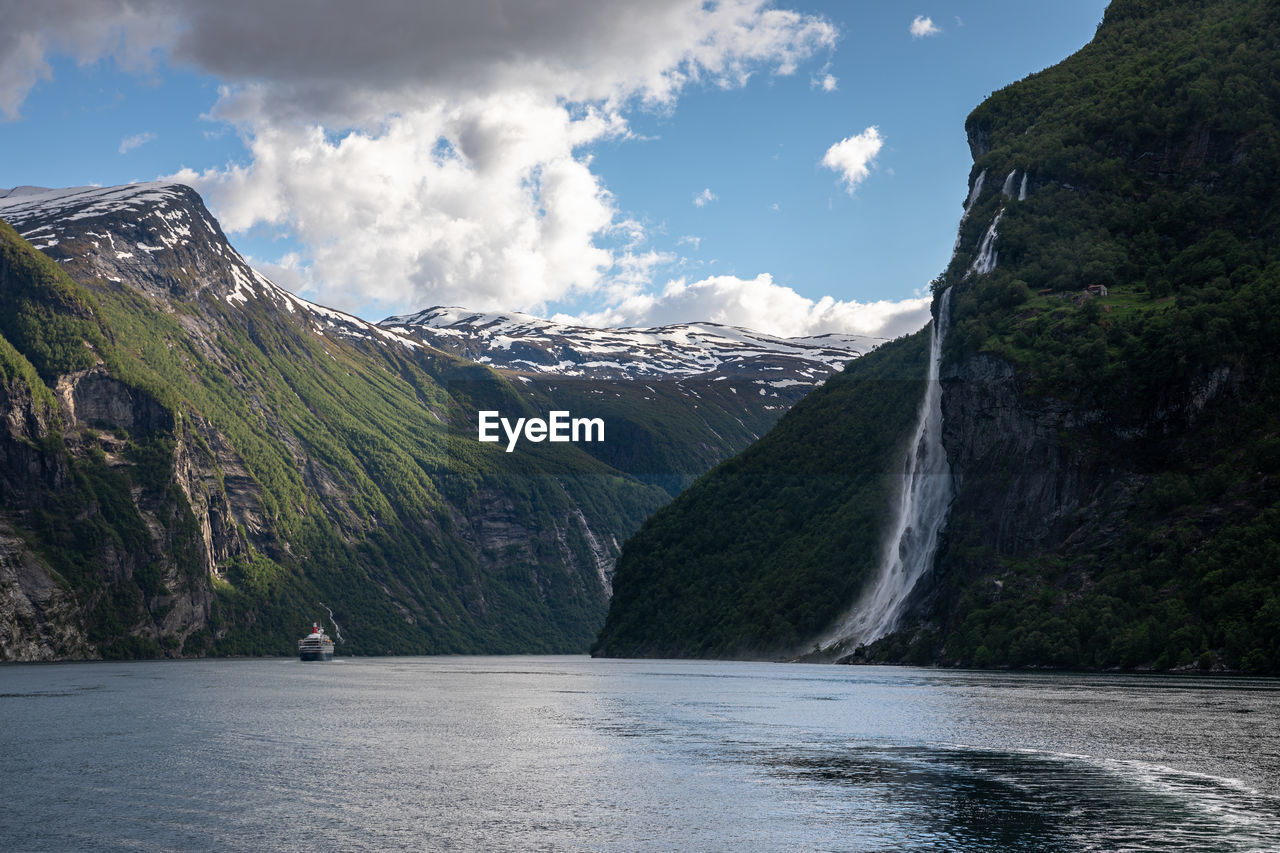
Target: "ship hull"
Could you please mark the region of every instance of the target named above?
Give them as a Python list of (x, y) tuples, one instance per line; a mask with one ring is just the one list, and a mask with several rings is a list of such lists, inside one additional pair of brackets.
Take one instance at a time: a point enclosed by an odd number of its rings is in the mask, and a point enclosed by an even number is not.
[(301, 651), (299, 654), (300, 660), (304, 662), (329, 661), (333, 661), (333, 652), (331, 651)]

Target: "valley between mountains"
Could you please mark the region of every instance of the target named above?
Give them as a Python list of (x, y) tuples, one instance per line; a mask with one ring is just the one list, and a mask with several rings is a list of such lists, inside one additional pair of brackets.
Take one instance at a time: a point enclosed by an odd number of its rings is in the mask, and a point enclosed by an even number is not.
[[(0, 191), (0, 511), (0, 659), (17, 660), (290, 653), (298, 629), (323, 614), (348, 638), (338, 654), (586, 652), (617, 657), (743, 658), (982, 667), (1280, 673), (1280, 21), (1265, 0), (1112, 0), (1091, 42), (1064, 61), (995, 92), (972, 111), (963, 128), (972, 158), (952, 259), (932, 283), (932, 324), (893, 342), (834, 335), (785, 340), (705, 322), (648, 329), (587, 329), (519, 314), (436, 306), (374, 324), (303, 300), (255, 272), (231, 246), (195, 191), (178, 183)], [(478, 442), (480, 412), (534, 420), (556, 410), (603, 421), (604, 442)]]
[[(761, 436), (802, 393), (880, 341), (837, 336), (784, 340), (712, 324), (636, 330), (572, 328), (529, 317), (437, 308), (375, 324), (300, 299), (261, 276), (240, 258), (194, 190), (178, 184), (0, 191), (0, 217), (6, 220), (0, 269), (0, 409), (6, 414), (0, 449), (0, 658), (21, 660), (177, 655), (290, 653), (298, 627), (326, 615), (347, 638), (340, 654), (584, 651), (603, 621), (619, 544), (651, 513), (704, 471)], [(592, 444), (525, 444), (513, 455), (476, 441), (477, 411), (532, 417), (563, 409), (604, 419), (608, 440)]]

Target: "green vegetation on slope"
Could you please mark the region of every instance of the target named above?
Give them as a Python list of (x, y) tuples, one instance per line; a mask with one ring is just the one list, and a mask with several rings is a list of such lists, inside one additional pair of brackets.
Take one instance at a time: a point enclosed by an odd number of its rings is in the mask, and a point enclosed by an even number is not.
[[(220, 298), (220, 282), (199, 291), (175, 268), (173, 297), (161, 302), (127, 283), (99, 280), (81, 258), (70, 258), (64, 269), (83, 275), (80, 284), (3, 224), (0, 261), (0, 363), (6, 380), (20, 379), (51, 416), (40, 439), (48, 480), (6, 487), (1, 521), (13, 527), (75, 597), (87, 638), (103, 656), (292, 653), (297, 632), (331, 608), (347, 639), (340, 653), (563, 652), (584, 650), (598, 629), (606, 606), (590, 537), (623, 537), (667, 497), (660, 490), (626, 477), (569, 445), (541, 446), (510, 455), (453, 432), (450, 423), (474, 423), (473, 383), (459, 378), (479, 373), (504, 411), (533, 413), (510, 385), (488, 370), (440, 353), (318, 336), (300, 318), (266, 299), (233, 305)], [(156, 422), (135, 434), (123, 424), (62, 424), (49, 386), (96, 365), (114, 404), (148, 407)], [(207, 573), (194, 501), (209, 503), (216, 575)], [(195, 469), (192, 498), (180, 488), (176, 467)], [(177, 599), (206, 614), (174, 615)]]
[(33, 250), (7, 223), (0, 221), (0, 295), (4, 300), (4, 311), (0, 313), (0, 332), (34, 368), (43, 380), (53, 382), (61, 374), (92, 367), (98, 359), (97, 353), (106, 348), (104, 331), (98, 321), (95, 300), (83, 289), (70, 282), (53, 261)]
[[(960, 478), (934, 575), (918, 593), (906, 628), (872, 647), (871, 659), (987, 666), (1218, 668), (1280, 672), (1280, 376), (1273, 360), (1280, 319), (1280, 20), (1264, 0), (1114, 1), (1092, 43), (1065, 62), (996, 93), (966, 123), (984, 190), (962, 225), (958, 253), (934, 287), (954, 287), (943, 374), (947, 451)], [(904, 434), (873, 393), (826, 434), (804, 420), (803, 405), (740, 459), (725, 464), (647, 525), (624, 549), (616, 584), (637, 587), (616, 600), (598, 648), (608, 654), (748, 655), (784, 651), (795, 613), (833, 612), (853, 602), (852, 589), (810, 586), (803, 559), (794, 572), (773, 568), (803, 540), (818, 554), (836, 525), (801, 522), (795, 529), (762, 526), (763, 509), (780, 504), (774, 487), (730, 489), (725, 472), (751, 458), (761, 482), (786, 476), (799, 452), (821, 460), (856, 436)], [(660, 614), (687, 597), (716, 613), (744, 613), (743, 624), (726, 631), (713, 619), (687, 619), (672, 631)], [(1016, 401), (983, 397), (981, 364), (1011, 365)], [(737, 538), (752, 542), (754, 566), (721, 583), (719, 552)], [(676, 517), (699, 490), (721, 499), (698, 509), (722, 531), (712, 540)], [(999, 212), (997, 266), (984, 276), (969, 273), (985, 233)], [(858, 360), (856, 371), (872, 371), (895, 353), (887, 348)], [(772, 600), (757, 607), (756, 579), (766, 575)], [(1083, 295), (1090, 284), (1110, 289), (1103, 299)], [(997, 420), (1025, 433), (991, 434)], [(1007, 406), (1010, 412), (975, 411), (982, 404)], [(835, 382), (807, 402), (837, 393)], [(1000, 191), (1012, 172), (1012, 198)]]
[(857, 595), (880, 556), (881, 534), (899, 476), (905, 440), (915, 421), (927, 366), (928, 330), (888, 344), (854, 362), (791, 409), (771, 432), (743, 453), (707, 473), (669, 505), (656, 513), (625, 546), (615, 575), (613, 604), (593, 653), (612, 656), (730, 657), (794, 652), (839, 617)]
[[(1275, 73), (1280, 26), (1271, 4), (1249, 0), (1156, 4), (1116, 0), (1092, 44), (1065, 62), (997, 93), (972, 113), (967, 128), (981, 148), (974, 167), (997, 179), (1015, 169), (1028, 171), (1033, 192), (1022, 202), (987, 193), (965, 226), (963, 245), (971, 247), (1000, 207), (998, 268), (986, 276), (964, 278), (971, 253), (958, 255), (940, 284), (956, 286), (956, 324), (946, 354), (954, 364), (977, 353), (991, 353), (1014, 365), (1028, 408), (1064, 402), (1083, 415), (1062, 441), (1082, 463), (1098, 471), (1093, 518), (1084, 513), (1065, 538), (1024, 553), (992, 545), (983, 514), (962, 486), (954, 505), (933, 621), (882, 644), (880, 657), (925, 659), (984, 666), (1215, 668), (1280, 672), (1280, 375), (1274, 365), (1275, 342), (1280, 336), (1280, 80)], [(1081, 295), (1091, 283), (1109, 287), (1105, 299)]]
[(800, 395), (788, 396), (785, 388), (775, 397), (761, 397), (761, 386), (748, 380), (718, 379), (709, 381), (696, 378), (604, 382), (530, 376), (526, 386), (533, 399), (544, 401), (540, 411), (561, 409), (602, 418), (608, 426), (606, 441), (580, 445), (582, 450), (608, 465), (639, 480), (662, 487), (673, 498), (733, 450), (744, 448), (775, 424), (779, 414)]

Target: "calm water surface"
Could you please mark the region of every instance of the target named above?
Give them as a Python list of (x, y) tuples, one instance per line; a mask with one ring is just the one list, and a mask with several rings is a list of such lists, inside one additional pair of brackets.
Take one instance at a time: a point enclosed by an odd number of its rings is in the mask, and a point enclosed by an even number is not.
[(599, 661), (576, 657), (342, 659), (326, 665), (277, 659), (0, 666), (0, 849), (7, 850), (526, 850), (1197, 850), (1280, 850), (1280, 681), (1147, 676), (1003, 674), (892, 668), (713, 662)]

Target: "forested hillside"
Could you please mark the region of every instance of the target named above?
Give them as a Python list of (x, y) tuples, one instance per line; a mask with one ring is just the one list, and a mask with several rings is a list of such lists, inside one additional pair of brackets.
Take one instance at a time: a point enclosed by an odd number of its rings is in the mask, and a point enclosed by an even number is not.
[[(852, 654), (853, 659), (965, 665), (1280, 670), (1280, 379), (1273, 354), (1280, 335), (1280, 25), (1270, 4), (1258, 0), (1114, 1), (1092, 42), (1066, 61), (996, 93), (973, 112), (965, 126), (973, 155), (972, 201), (953, 260), (933, 286), (954, 291), (942, 373), (943, 439), (956, 490), (933, 570), (919, 585), (897, 633)], [(722, 466), (646, 524), (620, 557), (616, 596), (597, 650), (610, 654), (802, 654), (827, 625), (801, 639), (794, 613), (835, 613), (855, 603), (870, 557), (863, 542), (835, 546), (829, 521), (774, 528), (758, 546), (758, 568), (724, 584), (721, 550), (737, 536), (755, 536), (760, 510), (777, 501), (772, 487), (730, 489), (732, 471), (766, 447), (781, 461), (773, 472), (816, 469), (835, 447), (864, 448), (878, 427), (855, 412), (838, 429), (804, 413), (841, 394), (841, 383), (887, 366), (899, 349), (884, 347), (808, 398), (751, 452)], [(632, 613), (681, 612), (681, 601), (715, 599), (721, 619), (634, 620)], [(716, 538), (681, 523), (708, 491), (721, 493)], [(757, 581), (785, 553), (792, 568), (771, 595), (786, 606), (758, 608)], [(810, 582), (814, 575), (852, 579), (844, 586)], [(883, 417), (883, 430), (902, 438), (900, 422)], [(883, 409), (868, 399), (859, 411)]]

